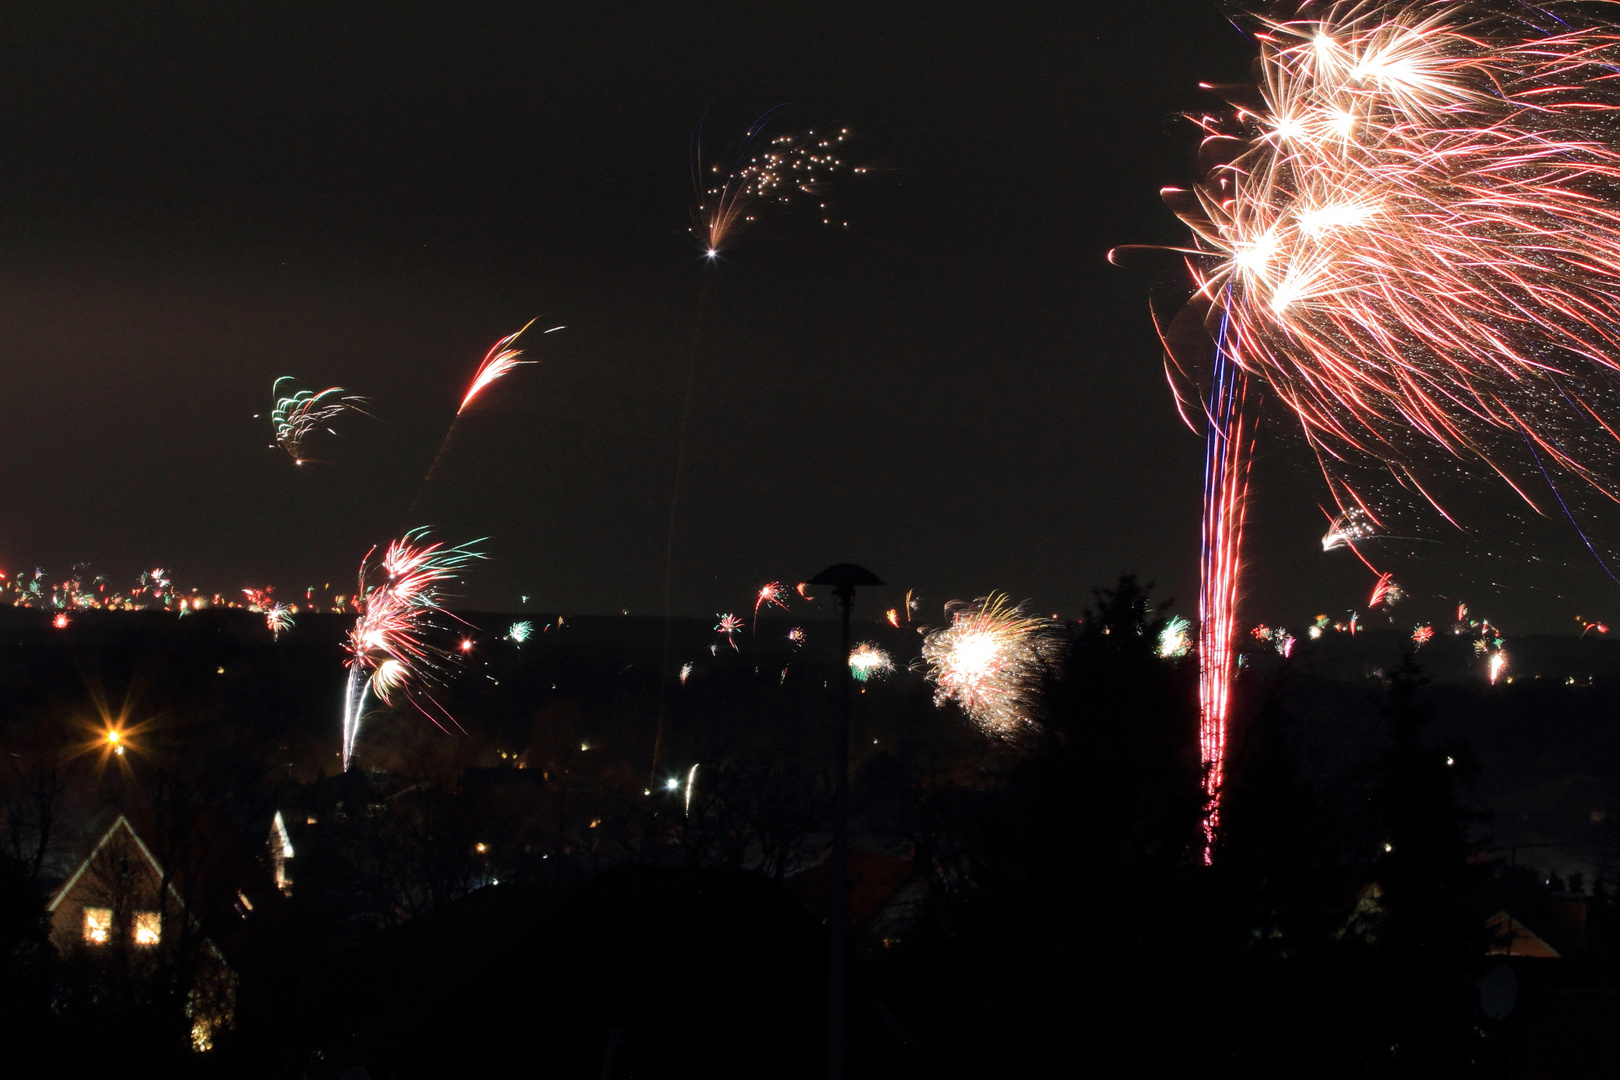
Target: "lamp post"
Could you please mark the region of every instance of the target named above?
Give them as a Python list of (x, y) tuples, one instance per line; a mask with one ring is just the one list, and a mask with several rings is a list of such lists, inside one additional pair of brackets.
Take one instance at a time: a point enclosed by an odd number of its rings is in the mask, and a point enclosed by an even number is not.
[(810, 579), (809, 584), (833, 587), (835, 609), (841, 618), (842, 640), (834, 753), (834, 811), (829, 900), (829, 951), (826, 1080), (842, 1080), (845, 1061), (845, 996), (848, 923), (848, 776), (851, 700), (849, 658), (850, 648), (850, 618), (857, 586), (881, 586), (885, 583), (860, 566), (846, 563), (832, 566)]

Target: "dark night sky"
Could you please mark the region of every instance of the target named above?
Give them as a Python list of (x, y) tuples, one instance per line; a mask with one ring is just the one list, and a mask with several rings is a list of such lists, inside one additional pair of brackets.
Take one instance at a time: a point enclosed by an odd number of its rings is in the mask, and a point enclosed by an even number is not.
[[(677, 609), (699, 615), (743, 606), (761, 581), (794, 580), (848, 558), (935, 603), (999, 588), (1071, 615), (1120, 570), (1137, 570), (1192, 607), (1202, 442), (1178, 423), (1162, 374), (1146, 297), (1179, 278), (1171, 261), (1111, 268), (1104, 255), (1113, 244), (1181, 239), (1156, 190), (1189, 179), (1193, 130), (1175, 113), (1203, 105), (1196, 83), (1241, 77), (1250, 49), (1210, 4), (1189, 0), (1078, 4), (530, 5), (11, 5), (0, 19), (0, 351), (10, 376), (0, 407), (0, 461), (7, 462), (0, 567), (57, 570), (86, 557), (121, 580), (152, 564), (209, 588), (348, 580), (363, 550), (408, 525), (433, 523), (454, 539), (487, 534), (493, 560), (466, 585), (472, 605), (586, 612), (659, 610), (665, 518), (682, 383), (702, 279), (716, 276), (702, 335), (678, 560)], [(779, 101), (805, 123), (853, 129), (851, 156), (875, 169), (830, 191), (851, 229), (836, 233), (788, 212), (760, 223), (711, 271), (690, 239), (689, 137), (707, 106), (709, 131), (727, 138)], [(1323, 557), (1310, 475), (1268, 459), (1260, 467), (1250, 598), (1260, 616), (1355, 606), (1368, 584), (1343, 553)], [(349, 418), (303, 471), (266, 446), (270, 383), (282, 373), (367, 394), (378, 419)], [(529, 341), (533, 359), (462, 421), (433, 486), (418, 489), (468, 377), (489, 343), (533, 317), (568, 330)], [(1530, 603), (1522, 614), (1562, 628), (1570, 614)]]

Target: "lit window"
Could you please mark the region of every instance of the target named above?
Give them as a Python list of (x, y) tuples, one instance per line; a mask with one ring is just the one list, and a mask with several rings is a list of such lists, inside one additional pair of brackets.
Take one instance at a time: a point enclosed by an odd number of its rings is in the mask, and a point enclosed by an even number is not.
[(87, 907), (84, 911), (84, 935), (86, 943), (95, 944), (105, 944), (109, 940), (112, 921), (112, 913), (111, 909)]
[(134, 923), (134, 942), (138, 945), (157, 945), (160, 940), (160, 917), (158, 912), (136, 912)]

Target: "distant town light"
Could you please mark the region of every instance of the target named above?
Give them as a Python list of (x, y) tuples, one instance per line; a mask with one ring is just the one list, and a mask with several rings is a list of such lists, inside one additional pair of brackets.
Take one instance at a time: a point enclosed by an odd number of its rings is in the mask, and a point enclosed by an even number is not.
[(676, 778), (671, 778), (666, 781), (666, 790), (671, 791), (675, 791), (679, 789), (680, 785), (680, 781)]

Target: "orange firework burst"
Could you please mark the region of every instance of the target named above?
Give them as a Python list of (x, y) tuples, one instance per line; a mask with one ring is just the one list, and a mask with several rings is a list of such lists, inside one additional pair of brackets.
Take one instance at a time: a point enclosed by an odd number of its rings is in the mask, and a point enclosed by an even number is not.
[(1060, 622), (1026, 614), (1021, 606), (1012, 604), (1005, 595), (994, 593), (968, 604), (953, 602), (946, 607), (951, 624), (927, 633), (921, 652), (936, 690), (936, 705), (953, 699), (984, 732), (1006, 738), (1035, 726), (1041, 685), (1064, 655), (1068, 643)]

